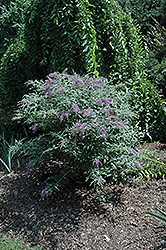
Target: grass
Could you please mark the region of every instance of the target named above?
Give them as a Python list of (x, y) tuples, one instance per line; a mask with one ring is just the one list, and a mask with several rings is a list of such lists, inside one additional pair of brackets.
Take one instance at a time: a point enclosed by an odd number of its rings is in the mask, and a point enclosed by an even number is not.
[(0, 250), (44, 250), (43, 248), (35, 247), (31, 248), (26, 246), (25, 243), (21, 242), (21, 238), (19, 237), (15, 237), (15, 238), (9, 235), (4, 235), (0, 234)]

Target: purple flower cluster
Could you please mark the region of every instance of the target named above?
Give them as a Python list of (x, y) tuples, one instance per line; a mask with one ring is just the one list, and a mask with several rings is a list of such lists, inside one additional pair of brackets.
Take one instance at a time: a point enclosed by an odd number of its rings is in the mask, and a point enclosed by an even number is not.
[(91, 121), (94, 123), (93, 127), (95, 128), (99, 126), (99, 123), (94, 121)]
[(84, 83), (81, 79), (77, 78), (77, 74), (75, 73), (74, 72), (74, 77), (69, 75), (67, 76), (73, 80), (73, 84), (78, 88), (79, 88), (83, 87), (81, 86), (84, 85)]
[(136, 163), (133, 165), (133, 168), (143, 169), (143, 168), (140, 164)]
[(69, 113), (61, 112), (59, 114), (58, 112), (58, 117), (60, 117), (60, 118), (61, 123), (66, 116), (67, 120), (69, 116)]
[(66, 92), (66, 89), (64, 88), (60, 88), (56, 91), (61, 92)]
[[(57, 78), (61, 75), (59, 73), (53, 72), (55, 73), (51, 73), (47, 76), (47, 80), (45, 80), (45, 83), (43, 85), (38, 91), (39, 92), (43, 91), (46, 95), (46, 92), (49, 99), (53, 94), (52, 91), (53, 88), (57, 86), (57, 84), (55, 84), (55, 78)], [(64, 92), (66, 91), (65, 88), (60, 88), (56, 91), (60, 92)]]
[(84, 138), (84, 133), (85, 135), (84, 128), (88, 126), (88, 125), (89, 124), (85, 123), (80, 124), (82, 123), (76, 123), (74, 127), (73, 135), (75, 138), (75, 143), (76, 141), (77, 135), (80, 134), (81, 136), (82, 141)]
[(138, 153), (132, 148), (128, 150), (130, 151), (128, 152), (136, 154)]
[(102, 85), (98, 83), (99, 84), (95, 83), (97, 84), (93, 84), (94, 89), (95, 88), (100, 87), (102, 87)]
[(98, 167), (99, 167), (99, 163), (100, 163), (98, 159), (95, 159), (94, 164)]
[(75, 113), (77, 113), (80, 109), (77, 105), (73, 105), (72, 107)]
[(40, 125), (41, 124), (35, 124), (32, 126), (32, 130), (33, 134), (35, 134)]
[(96, 80), (95, 78), (95, 82), (92, 86), (95, 88), (100, 87), (104, 88), (102, 87), (109, 88), (110, 90), (111, 87), (107, 85), (102, 81), (100, 80)]
[(47, 196), (51, 194), (51, 193), (46, 190), (42, 190), (41, 198), (44, 198), (42, 197)]
[(67, 74), (68, 68), (65, 68), (62, 74)]
[(81, 79), (77, 79), (76, 82), (82, 85), (84, 85), (84, 83)]
[(119, 128), (126, 128), (123, 122), (117, 120), (114, 122), (111, 123), (113, 124), (117, 124)]
[(76, 81), (73, 81), (73, 83), (77, 88), (81, 88), (84, 83), (81, 79), (77, 79)]
[(52, 96), (51, 88), (52, 89), (53, 88), (50, 84), (52, 80), (50, 77), (49, 79), (45, 81), (45, 84), (37, 91), (39, 92), (44, 91), (45, 95), (47, 92), (48, 97)]
[(93, 116), (94, 114), (94, 110), (89, 107), (88, 109), (84, 109), (83, 112), (84, 115), (87, 116)]
[(75, 126), (80, 132), (89, 124), (85, 123), (81, 124), (82, 123), (76, 123)]
[(114, 109), (110, 108), (108, 109), (106, 109), (101, 112), (104, 114), (108, 114), (110, 116), (115, 115), (115, 113)]
[(60, 74), (56, 72), (52, 72), (54, 73), (51, 73), (47, 76), (50, 78), (55, 78), (59, 77)]
[(102, 97), (99, 103), (100, 103), (100, 106), (108, 105), (107, 106), (112, 104), (112, 102), (107, 99), (109, 98), (106, 98)]
[(97, 131), (97, 132), (103, 136), (105, 139), (106, 137), (106, 129), (104, 125), (102, 125), (100, 130), (99, 128)]

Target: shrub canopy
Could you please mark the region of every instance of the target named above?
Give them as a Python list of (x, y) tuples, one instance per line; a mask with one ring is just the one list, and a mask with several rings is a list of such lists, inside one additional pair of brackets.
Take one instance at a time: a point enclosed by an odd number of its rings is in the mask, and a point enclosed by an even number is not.
[(35, 138), (24, 142), (21, 147), (18, 143), (18, 150), (25, 155), (29, 161), (29, 165), (35, 166), (45, 164), (49, 161), (51, 157), (68, 161), (69, 165), (67, 169), (62, 169), (57, 177), (62, 180), (66, 175), (73, 179), (81, 175), (89, 179), (96, 185), (103, 185), (104, 179), (109, 177), (114, 181), (124, 177), (126, 173), (130, 171), (134, 168), (141, 168), (139, 155), (133, 148), (140, 144), (140, 136), (137, 130), (133, 128), (131, 123), (133, 114), (125, 99), (124, 93), (116, 92), (114, 88), (108, 85), (108, 80), (103, 78), (91, 77), (87, 75), (83, 78), (76, 74), (72, 75), (63, 72), (62, 74), (58, 73), (51, 73), (45, 81), (32, 81), (28, 82), (35, 90), (30, 94), (24, 96), (20, 103), (14, 119), (18, 121), (24, 121), (30, 128), (35, 135)]

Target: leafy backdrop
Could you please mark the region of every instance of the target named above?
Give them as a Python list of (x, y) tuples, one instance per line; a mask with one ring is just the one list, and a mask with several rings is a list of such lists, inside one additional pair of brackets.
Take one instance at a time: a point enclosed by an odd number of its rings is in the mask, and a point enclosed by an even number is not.
[[(69, 73), (76, 72), (82, 75), (89, 72), (110, 78), (113, 85), (122, 84), (126, 92), (130, 92), (130, 97), (125, 101), (130, 103), (136, 115), (135, 126), (137, 125), (144, 132), (145, 137), (157, 140), (165, 138), (165, 114), (163, 101), (155, 87), (147, 79), (144, 60), (146, 56), (145, 44), (139, 29), (128, 12), (123, 10), (115, 0), (100, 0), (96, 1), (90, 0), (52, 0), (48, 1), (44, 0), (31, 0), (23, 9), (20, 5), (21, 14), (17, 17), (21, 27), (15, 39), (12, 35), (12, 43), (8, 46), (6, 51), (2, 56), (0, 68), (0, 99), (4, 112), (7, 112), (8, 108), (17, 104), (24, 94), (30, 91), (24, 83), (28, 80), (43, 79), (51, 72), (57, 71), (62, 72), (67, 66)], [(8, 11), (4, 11), (4, 15), (7, 15)], [(25, 2), (19, 0), (19, 4)]]

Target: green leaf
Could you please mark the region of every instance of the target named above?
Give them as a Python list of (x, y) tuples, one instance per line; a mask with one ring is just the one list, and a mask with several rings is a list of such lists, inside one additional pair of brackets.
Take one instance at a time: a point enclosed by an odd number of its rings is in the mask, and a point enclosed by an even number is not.
[(156, 214), (151, 212), (143, 211), (144, 212), (147, 214), (151, 215), (164, 221), (166, 221), (166, 217)]

